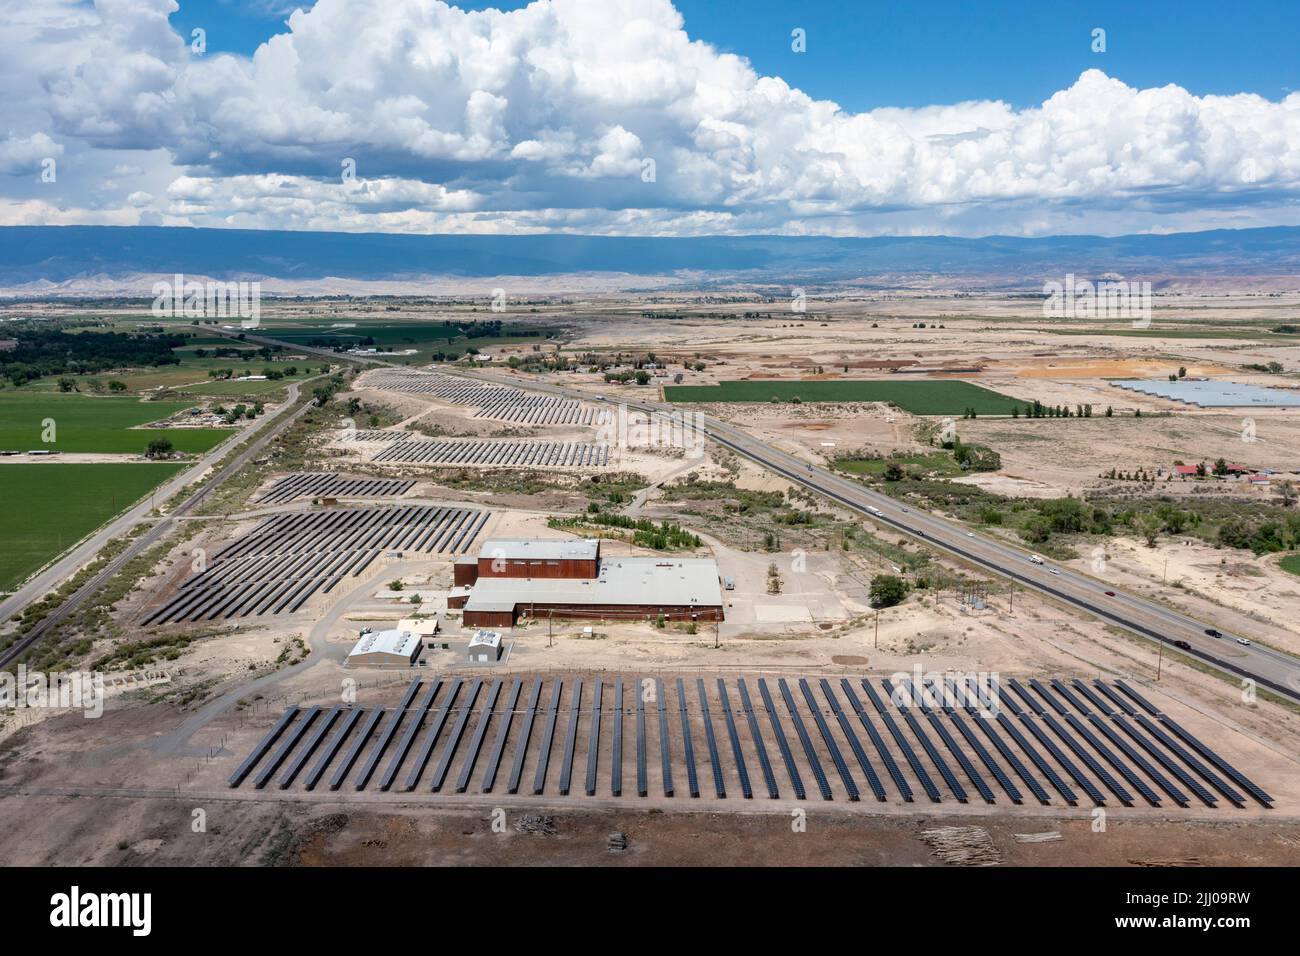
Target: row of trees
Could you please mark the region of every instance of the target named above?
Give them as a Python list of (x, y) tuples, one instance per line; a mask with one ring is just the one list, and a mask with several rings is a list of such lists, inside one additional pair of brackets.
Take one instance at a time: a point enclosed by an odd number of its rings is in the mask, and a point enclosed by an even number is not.
[[(118, 379), (110, 380), (106, 383), (100, 379), (96, 378), (88, 380), (87, 385), (90, 390), (98, 395), (107, 391), (113, 393), (121, 393), (127, 390), (126, 384)], [(80, 387), (77, 379), (69, 376), (61, 376), (57, 383), (60, 392), (66, 393), (79, 392)]]
[(17, 386), (51, 375), (85, 375), (128, 367), (176, 365), (180, 361), (172, 350), (185, 343), (185, 336), (167, 333), (135, 333), (87, 331), (70, 332), (59, 329), (26, 327), (11, 333), (17, 342), (16, 348), (0, 352), (0, 376)]
[[(1068, 418), (1072, 417), (1089, 418), (1093, 417), (1093, 405), (1085, 403), (1077, 404), (1073, 410), (1067, 405), (1058, 405), (1048, 406), (1036, 400), (1024, 410), (1024, 417), (1031, 418)], [(1018, 406), (1013, 406), (1011, 414), (1012, 419), (1021, 417), (1021, 412)], [(1113, 417), (1113, 408), (1108, 406), (1105, 411), (1105, 417)], [(970, 409), (969, 417), (975, 418), (974, 410)]]

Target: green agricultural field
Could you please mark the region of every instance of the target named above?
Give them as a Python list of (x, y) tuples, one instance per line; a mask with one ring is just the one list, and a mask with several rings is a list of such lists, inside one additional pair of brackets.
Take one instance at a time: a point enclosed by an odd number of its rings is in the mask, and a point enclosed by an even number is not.
[(186, 386), (177, 390), (188, 395), (230, 397), (254, 396), (263, 398), (274, 393), (286, 391), (286, 380), (254, 380), (242, 381), (233, 379), (231, 380), (215, 380), (199, 384)]
[(175, 463), (114, 463), (92, 464), (43, 462), (39, 463), (0, 463), (0, 498), (5, 504), (4, 518), (0, 519), (0, 589), (12, 590), (27, 577), (185, 467)]
[[(142, 429), (134, 427), (165, 418), (173, 413), (194, 406), (186, 402), (142, 402), (132, 397), (94, 397), (77, 394), (31, 392), (24, 390), (2, 390), (0, 394), (0, 450), (24, 451), (42, 449), (65, 452), (142, 454), (152, 438), (161, 437), (169, 439), (177, 451), (195, 453), (207, 451), (233, 432), (228, 429)], [(46, 419), (53, 419), (56, 442), (41, 442)]]
[(798, 399), (802, 402), (891, 402), (909, 412), (920, 415), (962, 415), (969, 407), (981, 415), (1010, 415), (1014, 408), (1024, 409), (1030, 404), (964, 381), (930, 380), (864, 381), (860, 380), (810, 381), (747, 380), (743, 381), (727, 381), (715, 386), (665, 386), (665, 399), (674, 402), (789, 402)]

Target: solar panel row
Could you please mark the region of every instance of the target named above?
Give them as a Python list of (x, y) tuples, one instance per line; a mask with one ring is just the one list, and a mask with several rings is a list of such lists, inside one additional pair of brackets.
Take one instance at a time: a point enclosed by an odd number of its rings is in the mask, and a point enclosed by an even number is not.
[(722, 678), (717, 678), (717, 687), (726, 724), (733, 757), (735, 762), (743, 796), (746, 799), (752, 799), (753, 793), (740, 739), (725, 682)]
[(721, 799), (726, 797), (725, 783), (709, 707), (708, 699), (703, 679), (699, 678), (697, 682), (697, 691), (701, 709), (700, 713), (705, 732), (716, 796)]
[(689, 793), (692, 798), (698, 798), (700, 794), (696, 767), (694, 757), (694, 750), (690, 726), (690, 717), (687, 710), (685, 695), (682, 681), (679, 677), (676, 681), (676, 687), (679, 705), (679, 714), (683, 738), (684, 757), (687, 773)]
[[(493, 440), (406, 440), (386, 445), (373, 455), (371, 461), (379, 463), (404, 463), (457, 466), (464, 465), (479, 465), (490, 467), (570, 468), (593, 468), (604, 467), (610, 464), (609, 445), (602, 442), (560, 442)], [(376, 492), (389, 495), (395, 492)]]
[(597, 679), (594, 685), (591, 716), (588, 741), (586, 775), (586, 794), (593, 797), (596, 793), (600, 735), (601, 731), (603, 695), (603, 680)]
[(305, 497), (357, 498), (362, 497), (397, 497), (406, 493), (415, 483), (415, 479), (384, 479), (349, 476), (333, 473), (308, 473), (299, 472), (289, 474), (279, 479), (265, 492), (255, 499), (256, 503), (264, 504), (286, 503)]
[[(776, 800), (779, 796), (779, 791), (773, 770), (762, 735), (760, 727), (744, 678), (737, 680), (738, 688), (750, 733), (751, 740), (755, 749), (769, 797)], [(725, 689), (725, 683), (719, 678), (719, 686)]]

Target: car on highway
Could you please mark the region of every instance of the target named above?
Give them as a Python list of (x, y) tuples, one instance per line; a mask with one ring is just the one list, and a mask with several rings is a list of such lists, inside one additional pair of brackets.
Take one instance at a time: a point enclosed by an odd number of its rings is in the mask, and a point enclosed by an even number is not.
[(1175, 640), (1172, 642), (1174, 646), (1184, 650), (1191, 650), (1191, 645), (1187, 641), (1183, 640)]
[(1235, 641), (1240, 645), (1247, 646), (1251, 646), (1251, 642), (1247, 639), (1243, 638), (1239, 638)]
[(1032, 563), (1042, 565), (1044, 562), (1041, 556), (1035, 554), (1028, 556), (1028, 560)]
[(1107, 590), (1103, 593), (1109, 597), (1115, 597), (1117, 593), (1111, 590)]
[(1204, 633), (1209, 636), (1215, 638), (1222, 638), (1222, 633), (1218, 630), (1214, 628), (1205, 628)]
[(1058, 569), (1052, 568), (1050, 570), (1049, 568), (1049, 573), (1053, 575), (1059, 575), (1060, 571)]
[(966, 532), (966, 537), (970, 538), (974, 538), (975, 534), (972, 532)]

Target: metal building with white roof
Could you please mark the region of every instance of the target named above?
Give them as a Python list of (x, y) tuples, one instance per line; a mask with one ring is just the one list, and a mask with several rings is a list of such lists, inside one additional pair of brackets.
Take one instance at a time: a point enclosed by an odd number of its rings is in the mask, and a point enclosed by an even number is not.
[(391, 629), (363, 634), (346, 657), (345, 667), (407, 667), (414, 666), (420, 656), (422, 645), (420, 635), (404, 630)]

